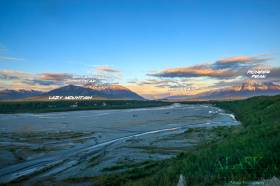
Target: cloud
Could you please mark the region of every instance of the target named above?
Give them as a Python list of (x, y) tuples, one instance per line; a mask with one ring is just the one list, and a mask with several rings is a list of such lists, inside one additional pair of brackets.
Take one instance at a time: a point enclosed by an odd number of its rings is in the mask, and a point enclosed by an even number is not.
[(116, 73), (120, 72), (120, 71), (109, 66), (99, 66), (95, 67), (96, 72), (97, 71), (106, 72), (112, 73)]
[(22, 61), (25, 59), (13, 57), (9, 56), (0, 56), (0, 61)]
[(72, 75), (71, 74), (63, 73), (51, 73), (33, 74), (19, 71), (9, 70), (0, 70), (0, 81), (1, 89), (11, 89), (9, 88), (18, 89), (28, 89), (43, 90), (47, 90), (55, 88), (59, 86), (65, 85), (68, 80), (68, 79), (72, 79)]
[(199, 77), (203, 76), (210, 77), (217, 77), (215, 78), (224, 77), (231, 77), (235, 75), (234, 71), (233, 71), (226, 69), (214, 69), (207, 65), (199, 65), (197, 66), (187, 67), (173, 68), (167, 69), (161, 72), (153, 74), (150, 74), (150, 75), (158, 77), (166, 77), (170, 78), (183, 77)]
[(197, 65), (196, 66), (184, 67), (166, 69), (160, 72), (151, 74), (147, 74), (149, 75), (157, 77), (170, 78), (180, 78), (201, 77), (208, 77), (220, 79), (231, 78), (233, 78), (242, 75), (240, 76), (246, 75), (247, 69), (263, 63), (271, 59), (271, 58), (252, 57), (248, 56), (237, 56), (235, 57), (225, 58), (215, 61), (214, 63)]
[(237, 63), (257, 63), (266, 61), (272, 58), (260, 58), (256, 57), (244, 56), (234, 56), (236, 57), (225, 58), (221, 59), (215, 62), (218, 63), (222, 64)]
[[(21, 61), (25, 60), (23, 58), (19, 58), (11, 56), (9, 56), (5, 54), (1, 54), (0, 57), (0, 61), (6, 62), (11, 61)], [(6, 46), (4, 46), (1, 42), (0, 45), (0, 51), (1, 53), (8, 50)]]
[(72, 84), (80, 86), (87, 85), (97, 85), (112, 84), (116, 84), (115, 78), (109, 77), (102, 75), (76, 75), (68, 73), (43, 73), (35, 74), (12, 70), (0, 70), (0, 89), (25, 89), (46, 90), (50, 90), (58, 87), (67, 85)]
[(73, 75), (72, 74), (64, 73), (44, 73), (40, 74), (40, 79), (45, 80), (60, 81), (65, 81), (73, 78)]
[(137, 82), (134, 83), (140, 86), (151, 86), (161, 88), (169, 88), (167, 89), (176, 88), (183, 88), (189, 86), (193, 85), (192, 84), (183, 80), (177, 79), (150, 79), (146, 80)]
[(259, 57), (241, 56), (234, 56), (236, 57), (225, 58), (218, 60), (212, 65), (215, 68), (233, 68), (246, 67), (250, 67), (255, 66), (262, 63), (272, 59), (273, 58), (263, 57)]
[(279, 82), (280, 84), (280, 67), (273, 67), (275, 68), (270, 68), (270, 72), (265, 79), (261, 79), (262, 82)]
[(11, 70), (0, 70), (0, 80), (11, 80), (22, 79), (26, 79), (30, 78), (30, 75), (27, 73), (17, 71)]
[(268, 77), (273, 78), (275, 78), (280, 79), (280, 67), (276, 67), (271, 69), (269, 75), (268, 73)]
[(100, 84), (117, 84), (121, 81), (122, 77), (122, 72), (117, 69), (114, 68), (106, 65), (102, 65), (104, 66), (98, 66), (90, 67), (88, 74), (89, 74), (94, 78), (98, 79)]
[[(220, 89), (237, 85), (240, 85), (246, 81), (251, 80), (258, 81), (259, 83), (264, 82), (280, 82), (280, 67), (271, 67), (268, 62), (273, 58), (267, 55), (259, 55), (257, 56), (238, 56), (226, 58), (219, 59), (211, 63), (206, 63), (198, 65), (165, 69), (161, 71), (153, 73), (147, 74), (150, 77), (154, 77), (154, 80), (149, 80), (141, 81), (135, 84), (143, 87), (146, 86), (151, 86), (155, 88), (165, 88), (165, 90), (171, 94), (175, 94), (188, 95), (201, 93), (216, 89)], [(262, 79), (254, 79), (247, 74), (248, 70), (252, 70), (255, 69), (269, 69), (270, 71), (266, 78)], [(172, 80), (176, 82), (170, 81)]]
[(0, 51), (7, 51), (7, 47), (1, 43), (0, 44)]
[(214, 84), (218, 80), (208, 80), (208, 78), (204, 77), (197, 77), (195, 78), (165, 78), (159, 79), (161, 78), (148, 79), (140, 81), (135, 80), (129, 83), (128, 86), (130, 88), (143, 96), (147, 98), (161, 98), (169, 96), (180, 95), (193, 95), (205, 91), (209, 90), (209, 87), (214, 85)]

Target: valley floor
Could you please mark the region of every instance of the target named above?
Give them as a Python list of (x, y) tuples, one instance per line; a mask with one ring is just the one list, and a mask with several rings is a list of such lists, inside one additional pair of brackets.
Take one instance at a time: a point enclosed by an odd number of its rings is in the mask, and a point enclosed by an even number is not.
[(31, 114), (27, 113), (19, 114), (4, 114), (0, 119), (0, 148), (0, 162), (1, 166), (0, 173), (0, 182), (28, 185), (46, 182), (46, 184), (55, 184), (59, 185), (63, 183), (74, 182), (79, 179), (81, 183), (89, 183), (80, 180), (87, 178), (92, 178), (98, 176), (108, 175), (127, 171), (136, 166), (147, 167), (153, 167), (158, 160), (169, 159), (176, 156), (177, 154), (193, 147), (201, 143), (222, 137), (219, 131), (224, 127), (233, 127), (240, 124), (231, 115), (226, 113), (221, 109), (208, 105), (187, 105), (175, 104), (169, 106), (153, 108), (130, 109), (116, 110), (100, 110), (84, 111)]
[[(17, 175), (27, 174), (9, 183), (11, 185), (20, 183), (25, 184), (38, 184), (40, 179), (40, 185), (141, 185), (150, 186), (158, 185), (169, 186), (176, 185), (181, 174), (185, 176), (187, 185), (245, 185), (253, 180), (261, 184), (264, 179), (269, 179), (274, 176), (280, 177), (280, 95), (268, 97), (256, 97), (245, 100), (224, 102), (211, 102), (211, 105), (187, 104), (174, 110), (151, 108), (141, 109), (136, 113), (132, 109), (120, 111), (129, 115), (128, 123), (137, 128), (127, 128), (117, 127), (114, 133), (104, 123), (102, 131), (107, 130), (107, 134), (129, 134), (133, 135), (120, 135), (126, 138), (117, 138), (111, 135), (111, 141), (106, 140), (102, 141), (103, 136), (99, 139), (94, 126), (86, 124), (79, 127), (87, 130), (75, 134), (68, 133), (63, 129), (76, 126), (61, 122), (61, 133), (55, 137), (46, 135), (47, 140), (66, 141), (61, 147), (66, 144), (71, 145), (78, 143), (78, 149), (74, 149), (61, 159), (60, 156), (51, 156), (51, 163), (55, 159), (58, 164), (51, 164), (43, 169), (37, 169), (40, 162), (36, 162), (37, 173), (30, 174), (30, 165), (25, 170), (26, 160), (21, 158), (12, 160), (21, 162), (21, 171), (7, 177), (9, 170), (17, 170), (17, 166), (0, 170), (2, 181)], [(14, 137), (7, 125), (5, 138), (9, 139)], [(124, 118), (121, 113), (112, 116), (112, 121)], [(36, 136), (27, 137), (33, 142), (37, 140)], [(89, 116), (88, 112), (94, 111), (82, 111), (83, 115)], [(40, 124), (37, 128), (29, 128), (29, 130), (40, 130)], [(100, 170), (102, 174), (93, 174), (95, 170)], [(117, 126), (124, 123), (121, 119)], [(49, 159), (43, 159), (43, 165)], [(59, 147), (59, 144), (54, 143), (54, 147)], [(45, 149), (41, 149), (44, 153), (48, 154)], [(27, 139), (25, 135), (19, 139)], [(225, 113), (222, 109), (226, 110), (231, 113)], [(240, 121), (240, 126), (234, 118)], [(39, 157), (36, 152), (30, 152)], [(103, 115), (105, 119), (109, 115)], [(75, 120), (70, 118), (68, 122)], [(167, 127), (161, 127), (168, 123)], [(59, 139), (53, 139), (59, 135)], [(38, 116), (44, 118), (43, 114)], [(51, 117), (51, 114), (44, 117)], [(95, 121), (93, 118), (88, 121)], [(148, 125), (150, 130), (146, 130)], [(107, 148), (98, 148), (102, 146)]]

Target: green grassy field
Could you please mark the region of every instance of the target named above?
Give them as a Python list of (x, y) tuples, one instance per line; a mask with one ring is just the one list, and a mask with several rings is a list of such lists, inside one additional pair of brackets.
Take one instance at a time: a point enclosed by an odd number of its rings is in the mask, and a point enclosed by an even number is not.
[(0, 102), (0, 113), (30, 113), (53, 112), (71, 111), (80, 110), (89, 110), (110, 109), (121, 109), (134, 108), (153, 107), (169, 105), (170, 103), (159, 101), (147, 101), (127, 100), (88, 100), (84, 101), (20, 101)]
[(121, 174), (116, 174), (91, 178), (81, 178), (77, 180), (71, 180), (71, 182), (90, 181), (97, 185), (143, 185), (148, 186), (161, 185), (165, 186), (176, 185), (180, 174), (183, 174), (186, 178), (187, 185), (221, 185), (225, 183), (232, 183), (241, 184), (247, 181), (253, 181), (267, 179), (275, 176), (280, 177), (280, 95), (268, 97), (256, 97), (245, 100), (224, 102), (210, 102), (219, 107), (234, 113), (237, 119), (241, 121), (242, 125), (238, 127), (216, 129), (222, 134), (226, 134), (223, 138), (199, 145), (194, 149), (178, 154), (174, 159), (146, 163), (145, 165), (133, 167)]

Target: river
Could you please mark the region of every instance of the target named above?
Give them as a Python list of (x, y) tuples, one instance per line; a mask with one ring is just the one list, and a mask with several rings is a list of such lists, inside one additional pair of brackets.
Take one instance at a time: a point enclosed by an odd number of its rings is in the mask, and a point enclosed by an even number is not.
[(30, 114), (0, 114), (0, 183), (7, 183), (12, 181), (25, 179), (20, 182), (27, 185), (33, 182), (41, 181), (50, 178), (60, 180), (76, 177), (88, 177), (103, 174), (105, 170), (115, 165), (119, 165), (125, 163), (133, 163), (170, 158), (187, 148), (198, 143), (199, 139), (197, 137), (185, 138), (180, 135), (190, 128), (205, 128), (221, 126), (230, 126), (239, 124), (232, 114), (225, 113), (222, 109), (205, 104), (187, 105), (175, 104), (170, 106), (150, 108), (111, 110), (98, 110), (65, 112)]

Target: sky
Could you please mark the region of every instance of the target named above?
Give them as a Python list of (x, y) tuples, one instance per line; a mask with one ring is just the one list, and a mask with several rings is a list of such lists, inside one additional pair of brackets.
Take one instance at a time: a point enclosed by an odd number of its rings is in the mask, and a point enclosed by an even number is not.
[(247, 71), (265, 65), (269, 66), (271, 71), (266, 80), (278, 83), (280, 48), (280, 1), (276, 0), (187, 0), (126, 0), (84, 0), (80, 1), (72, 0), (0, 0), (0, 89), (36, 89), (45, 91), (68, 84), (85, 76), (91, 76), (100, 83), (119, 83), (146, 97), (153, 98), (163, 97), (173, 94), (194, 94), (219, 88), (236, 85), (248, 79)]

